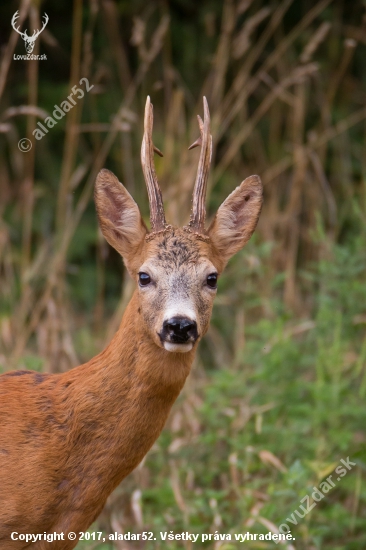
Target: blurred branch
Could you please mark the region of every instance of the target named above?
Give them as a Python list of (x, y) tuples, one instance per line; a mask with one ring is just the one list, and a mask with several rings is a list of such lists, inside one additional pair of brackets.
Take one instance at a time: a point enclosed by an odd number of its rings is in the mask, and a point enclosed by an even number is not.
[(220, 162), (217, 166), (214, 173), (214, 182), (218, 181), (222, 176), (226, 169), (238, 152), (242, 145), (253, 131), (260, 120), (267, 112), (275, 100), (282, 95), (285, 89), (301, 81), (304, 78), (312, 75), (317, 72), (318, 66), (313, 63), (295, 68), (291, 75), (278, 84), (264, 99), (253, 114), (251, 118), (247, 121), (232, 141), (228, 149), (223, 156)]
[(37, 116), (43, 120), (48, 116), (47, 112), (36, 105), (21, 105), (16, 107), (10, 107), (4, 111), (1, 115), (0, 120), (6, 120), (15, 116), (22, 115), (31, 115), (35, 117)]
[[(56, 220), (58, 231), (62, 231), (67, 217), (66, 211), (70, 177), (75, 159), (77, 150), (78, 134), (76, 128), (81, 116), (82, 102), (79, 100), (73, 108), (67, 113), (66, 124), (63, 159), (59, 187)], [(72, 27), (73, 31), (72, 40), (71, 67), (69, 89), (71, 90), (73, 86), (79, 81), (80, 75), (82, 34), (82, 14), (83, 0), (74, 0), (73, 7), (73, 23)]]
[[(345, 132), (355, 125), (366, 119), (366, 107), (359, 110), (346, 117), (333, 126), (324, 131), (323, 133), (318, 136), (314, 136), (311, 143), (306, 144), (305, 148), (307, 153), (317, 149), (331, 140)], [(295, 161), (293, 157), (289, 156), (283, 158), (265, 171), (264, 172), (261, 177), (264, 184), (268, 184), (284, 172), (294, 165)]]

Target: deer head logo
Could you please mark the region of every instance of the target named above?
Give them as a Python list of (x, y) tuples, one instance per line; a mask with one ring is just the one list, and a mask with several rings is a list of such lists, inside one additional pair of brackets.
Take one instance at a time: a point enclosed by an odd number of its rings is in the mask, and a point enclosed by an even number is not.
[(25, 42), (25, 47), (28, 54), (32, 53), (34, 48), (35, 42), (40, 34), (44, 29), (49, 21), (49, 17), (45, 12), (44, 17), (42, 29), (38, 30), (34, 30), (33, 35), (28, 37), (26, 29), (25, 32), (21, 32), (16, 26), (16, 22), (19, 17), (19, 10), (13, 16), (11, 23), (14, 30), (19, 33), (22, 38)]

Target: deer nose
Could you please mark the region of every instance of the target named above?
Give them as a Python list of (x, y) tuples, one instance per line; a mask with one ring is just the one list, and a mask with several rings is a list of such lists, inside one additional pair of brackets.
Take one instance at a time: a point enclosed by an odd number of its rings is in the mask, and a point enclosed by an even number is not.
[(185, 317), (177, 316), (166, 320), (163, 324), (163, 337), (174, 343), (185, 343), (189, 340), (194, 341), (198, 338), (197, 325), (195, 321)]

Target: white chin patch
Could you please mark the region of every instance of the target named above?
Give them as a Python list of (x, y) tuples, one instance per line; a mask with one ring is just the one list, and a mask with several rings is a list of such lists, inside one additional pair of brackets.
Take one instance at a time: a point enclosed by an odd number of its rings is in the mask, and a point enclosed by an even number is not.
[(173, 352), (184, 353), (189, 351), (193, 348), (193, 343), (191, 342), (184, 344), (179, 344), (167, 342), (164, 342), (164, 347), (166, 351)]

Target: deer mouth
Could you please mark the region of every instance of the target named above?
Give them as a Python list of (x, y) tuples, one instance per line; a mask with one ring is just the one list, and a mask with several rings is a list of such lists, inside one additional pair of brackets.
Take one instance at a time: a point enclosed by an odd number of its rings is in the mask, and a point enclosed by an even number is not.
[(171, 352), (185, 353), (190, 351), (193, 347), (193, 342), (183, 343), (173, 343), (168, 341), (164, 341), (163, 344), (165, 350)]

